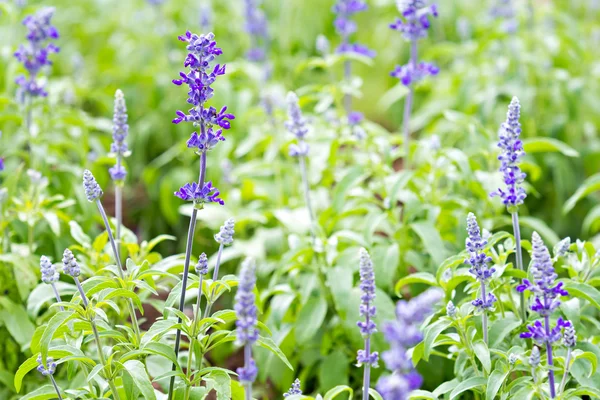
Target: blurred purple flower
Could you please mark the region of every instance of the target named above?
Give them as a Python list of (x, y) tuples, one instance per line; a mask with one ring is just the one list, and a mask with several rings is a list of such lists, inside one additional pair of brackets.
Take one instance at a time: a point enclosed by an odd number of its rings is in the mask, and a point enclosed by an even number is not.
[(212, 186), (212, 182), (209, 181), (205, 183), (202, 189), (196, 182), (188, 183), (181, 187), (174, 195), (185, 201), (193, 201), (197, 205), (213, 202), (224, 205), (224, 201), (218, 197), (221, 194), (217, 188)]

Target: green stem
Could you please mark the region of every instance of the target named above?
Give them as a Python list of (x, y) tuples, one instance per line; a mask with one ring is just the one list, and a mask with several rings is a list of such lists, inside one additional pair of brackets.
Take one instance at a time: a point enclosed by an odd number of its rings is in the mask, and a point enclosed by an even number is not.
[[(213, 274), (213, 282), (216, 282), (218, 279), (222, 253), (224, 247), (224, 243), (221, 243), (217, 254), (217, 258), (214, 269)], [(213, 305), (215, 300), (214, 298), (216, 290), (216, 286), (211, 292), (207, 302), (204, 314), (205, 318), (206, 317), (210, 316), (211, 309)], [(200, 289), (201, 291), (201, 286)]]
[[(521, 239), (520, 228), (519, 223), (518, 212), (514, 211), (515, 212), (511, 212), (512, 216), (513, 232), (514, 232), (516, 253), (516, 262), (518, 270), (524, 271), (522, 252), (521, 243)], [(520, 292), (520, 301), (521, 317), (523, 322), (525, 322), (527, 318), (526, 307), (525, 301), (524, 292)]]
[(59, 400), (62, 400), (62, 396), (61, 395), (60, 390), (53, 376), (54, 375), (49, 375), (51, 381), (54, 387), (57, 394)]

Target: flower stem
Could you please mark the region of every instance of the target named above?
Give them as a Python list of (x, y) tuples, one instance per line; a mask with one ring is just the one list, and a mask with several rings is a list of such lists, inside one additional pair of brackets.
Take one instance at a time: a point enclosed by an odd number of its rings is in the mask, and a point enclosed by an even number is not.
[[(198, 294), (196, 304), (194, 315), (194, 324), (192, 328), (192, 336), (190, 340), (188, 356), (186, 372), (189, 381), (191, 381), (193, 376), (192, 371), (193, 352), (195, 345), (199, 319), (201, 317), (201, 313), (199, 312), (202, 294), (203, 275), (200, 275)], [(185, 389), (184, 398), (185, 400), (189, 399), (191, 384), (188, 384)]]
[(316, 223), (315, 218), (313, 212), (311, 200), (310, 195), (310, 188), (308, 180), (308, 176), (307, 165), (306, 161), (305, 156), (300, 156), (299, 159), (300, 169), (301, 175), (306, 206), (309, 214), (309, 219), (311, 227), (311, 233), (314, 247), (316, 236), (316, 231), (315, 227)]
[[(59, 293), (56, 287), (54, 282), (52, 282), (51, 285), (52, 288), (56, 298), (57, 302), (59, 303), (62, 301), (60, 297)], [(64, 311), (64, 307), (60, 306), (60, 310), (63, 311)]]
[[(363, 391), (362, 400), (369, 400), (370, 376), (370, 369), (371, 365), (370, 362), (364, 363), (363, 382)], [(365, 339), (365, 356), (369, 358), (371, 353), (370, 344), (370, 335), (367, 335)], [(367, 315), (367, 327), (369, 322), (368, 321), (369, 317)]]
[[(405, 101), (404, 108), (403, 124), (404, 140), (405, 156), (404, 169), (410, 169), (410, 164), (409, 160), (410, 152), (410, 121), (414, 97), (414, 85), (412, 82), (409, 87), (409, 92)], [(416, 40), (411, 40), (410, 62), (415, 69), (418, 55), (417, 42)]]
[[(351, 69), (352, 65), (350, 60), (346, 60), (344, 63), (344, 79), (348, 85), (350, 84), (351, 76)], [(350, 114), (352, 106), (352, 98), (351, 94), (347, 93), (344, 96), (344, 103), (345, 111), (347, 115)]]
[[(484, 341), (487, 346), (488, 343), (488, 336), (487, 317), (487, 313), (485, 308), (483, 308), (482, 315), (482, 325), (483, 335)], [(485, 305), (486, 301), (487, 294), (486, 293), (486, 288), (485, 284), (483, 280), (480, 281), (481, 287), (481, 296), (483, 304)]]
[[(549, 371), (548, 374), (550, 390), (550, 396), (552, 399), (556, 397), (555, 390), (555, 380), (553, 366), (553, 362), (552, 347), (551, 343), (546, 343), (547, 361)], [(549, 317), (547, 314), (544, 321), (545, 323), (546, 337), (550, 337), (550, 324)]]
[(49, 375), (51, 381), (54, 387), (57, 394), (59, 400), (61, 400), (63, 399), (61, 395), (60, 390), (53, 376), (54, 375)]
[[(250, 361), (252, 358), (252, 348), (250, 343), (246, 343), (244, 347), (244, 367), (248, 372), (249, 370), (250, 365)], [(245, 384), (245, 400), (252, 400), (252, 382), (248, 382), (246, 383)]]
[(115, 210), (116, 226), (116, 230), (115, 234), (116, 234), (115, 240), (116, 244), (117, 255), (120, 260), (121, 240), (122, 214), (122, 187), (119, 182), (115, 186)]
[[(109, 223), (106, 213), (102, 205), (101, 201), (97, 198), (96, 203), (105, 225), (109, 239), (117, 265), (118, 269), (121, 279), (125, 281), (125, 277), (123, 272), (123, 268), (118, 250)], [(134, 332), (136, 336), (138, 344), (140, 341), (141, 336), (139, 326), (136, 313), (132, 299), (129, 299), (128, 302), (129, 313), (131, 317)]]
[(563, 377), (561, 381), (559, 392), (561, 395), (564, 391), (564, 389), (566, 385), (569, 372), (569, 368), (571, 359), (571, 354), (572, 350), (569, 346), (567, 353), (565, 364)]
[[(515, 239), (516, 259), (517, 268), (522, 271), (524, 271), (521, 243), (521, 238), (519, 221), (517, 212), (512, 212), (512, 218), (513, 230)], [(522, 321), (525, 322), (526, 318), (527, 318), (525, 301), (524, 292), (520, 292), (520, 308)]]
[[(218, 279), (222, 253), (224, 247), (223, 243), (221, 243), (217, 254), (217, 258), (214, 269), (213, 274), (213, 282), (217, 281)], [(207, 302), (204, 314), (205, 318), (206, 317), (210, 316), (211, 309), (214, 302), (214, 298), (216, 290), (214, 287)]]

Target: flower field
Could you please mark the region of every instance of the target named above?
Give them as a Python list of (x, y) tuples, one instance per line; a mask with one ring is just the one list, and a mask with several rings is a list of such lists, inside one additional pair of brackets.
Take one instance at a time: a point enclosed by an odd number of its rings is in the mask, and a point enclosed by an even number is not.
[(600, 2), (596, 0), (455, 0), (0, 0), (0, 399), (225, 400), (389, 400), (600, 399), (600, 92)]

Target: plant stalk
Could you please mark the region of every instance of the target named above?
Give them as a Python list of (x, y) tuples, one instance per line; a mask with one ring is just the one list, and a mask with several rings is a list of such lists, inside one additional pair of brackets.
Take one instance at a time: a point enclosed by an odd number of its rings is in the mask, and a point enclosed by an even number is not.
[[(370, 376), (370, 369), (371, 365), (370, 362), (364, 363), (363, 382), (363, 389), (362, 400), (369, 400)], [(370, 357), (370, 334), (365, 339), (365, 353), (367, 357)], [(369, 318), (367, 315), (367, 327), (368, 325)]]
[(572, 354), (572, 350), (569, 346), (567, 353), (565, 364), (563, 377), (561, 381), (559, 392), (562, 395), (563, 392), (567, 382), (569, 371), (570, 363)]
[(51, 381), (57, 394), (59, 400), (61, 400), (63, 399), (61, 395), (60, 390), (53, 376), (54, 375), (49, 375)]
[[(517, 268), (522, 271), (524, 271), (522, 252), (521, 241), (520, 227), (519, 223), (518, 212), (511, 212), (512, 216), (513, 231), (515, 239), (516, 259)], [(525, 295), (523, 291), (520, 294), (520, 308), (522, 321), (525, 322), (527, 318), (525, 299)]]
[[(217, 282), (219, 275), (219, 271), (221, 260), (222, 253), (224, 246), (221, 242), (217, 255), (217, 259), (213, 273), (213, 279), (212, 277), (213, 282)], [(210, 316), (211, 309), (214, 302), (214, 298), (216, 290), (216, 286), (211, 292), (210, 296), (207, 302), (204, 314), (206, 317)]]
[[(244, 347), (244, 367), (248, 372), (250, 364), (250, 360), (252, 359), (252, 347), (250, 343), (246, 343)], [(248, 382), (246, 383), (245, 384), (245, 400), (252, 400), (252, 382)]]
[[(488, 336), (487, 317), (487, 313), (485, 308), (483, 308), (482, 311), (482, 326), (484, 342), (485, 342), (486, 346), (488, 345)], [(483, 280), (480, 281), (481, 287), (481, 295), (483, 303), (481, 304), (485, 304), (487, 295), (486, 292), (486, 288), (485, 284)]]
[[(410, 122), (414, 98), (414, 85), (412, 81), (409, 87), (409, 92), (405, 101), (404, 107), (403, 126), (404, 138), (405, 158), (404, 169), (410, 169), (410, 164), (409, 160), (410, 156)], [(410, 60), (410, 64), (416, 69), (416, 65), (418, 56), (417, 40), (411, 40)]]
[[(51, 286), (55, 295), (55, 297), (58, 303), (59, 303), (62, 301), (60, 297), (59, 293), (54, 282), (50, 284), (52, 285)], [(64, 311), (64, 307), (63, 306), (59, 306), (61, 311)]]
[[(548, 375), (550, 390), (550, 396), (553, 400), (556, 396), (555, 389), (555, 380), (553, 366), (553, 361), (552, 348), (551, 344), (547, 343), (546, 346), (547, 357), (547, 361), (549, 372), (548, 370)], [(546, 315), (544, 320), (545, 324), (545, 329), (547, 337), (550, 337), (550, 325), (549, 316)]]

